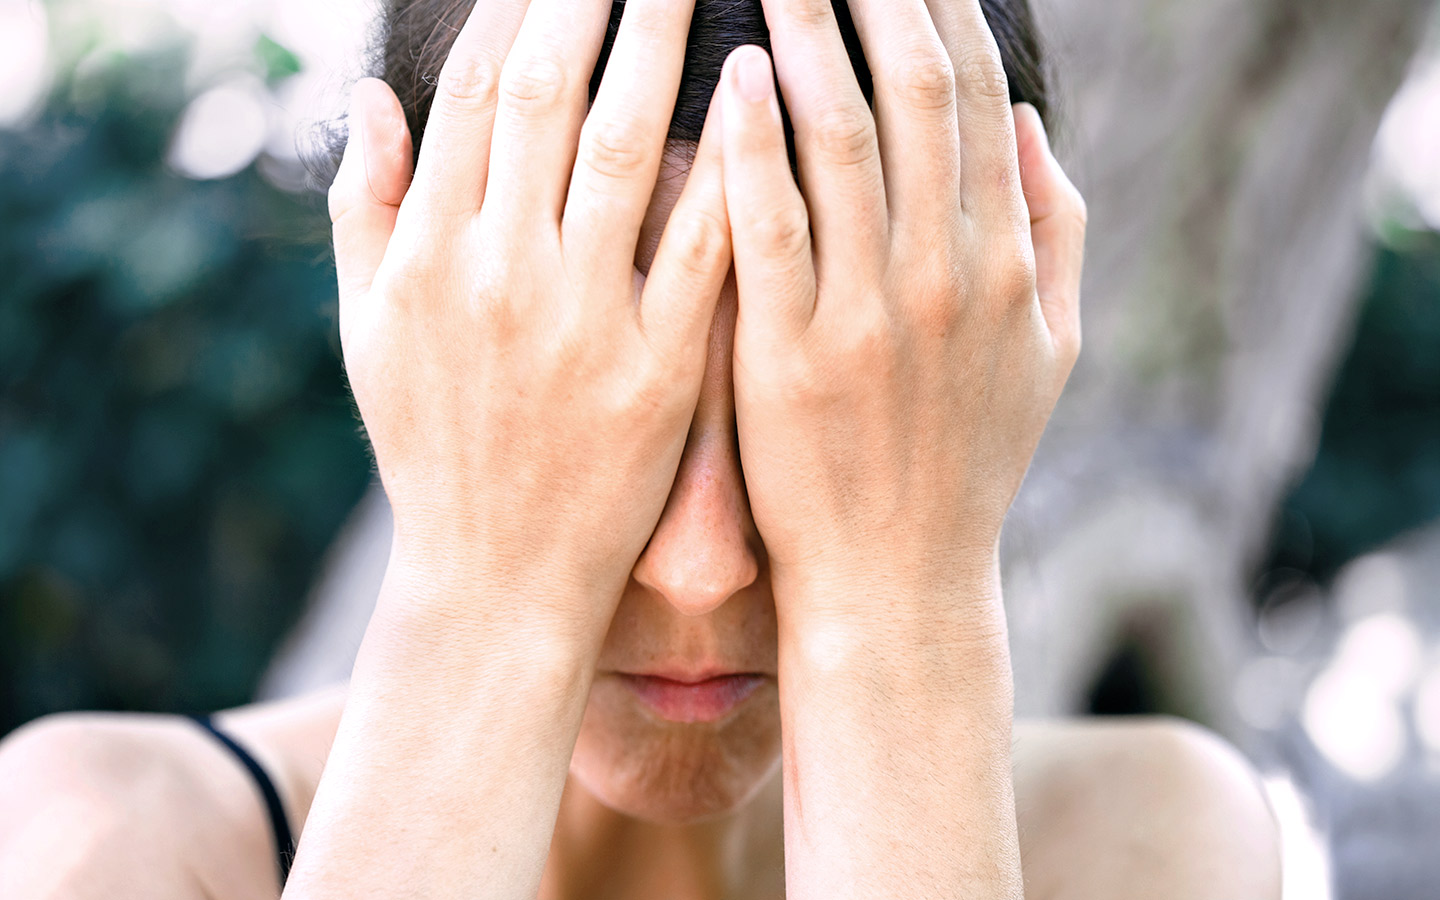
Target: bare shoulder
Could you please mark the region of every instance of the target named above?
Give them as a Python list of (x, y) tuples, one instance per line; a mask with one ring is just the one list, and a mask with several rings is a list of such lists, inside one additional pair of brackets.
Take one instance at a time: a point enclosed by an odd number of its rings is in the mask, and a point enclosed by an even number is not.
[(1255, 771), (1235, 748), (1210, 731), (1181, 719), (1157, 718), (1056, 720), (1015, 723), (1014, 776), (1027, 900), (1152, 897), (1163, 896), (1173, 900), (1224, 898), (1239, 900), (1277, 900), (1280, 896), (1280, 842), (1276, 824)]
[[(278, 890), (275, 851), (262, 801), (248, 775), (214, 739), (189, 720), (175, 716), (102, 713), (69, 713), (45, 717), (15, 731), (0, 746), (0, 896), (81, 900), (85, 898), (169, 900), (273, 898)], [(225, 715), (223, 721), (280, 781), (283, 796), (304, 792), (304, 773), (297, 771), (296, 755), (280, 743), (295, 729), (296, 710), (308, 710), (311, 705), (250, 708)]]

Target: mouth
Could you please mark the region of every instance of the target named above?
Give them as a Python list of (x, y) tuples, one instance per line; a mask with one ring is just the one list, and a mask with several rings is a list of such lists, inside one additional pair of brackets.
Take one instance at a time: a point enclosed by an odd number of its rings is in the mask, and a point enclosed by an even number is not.
[(620, 679), (651, 712), (663, 719), (679, 723), (715, 722), (732, 713), (766, 681), (766, 676), (753, 673), (730, 673), (693, 680), (640, 674), (616, 673)]

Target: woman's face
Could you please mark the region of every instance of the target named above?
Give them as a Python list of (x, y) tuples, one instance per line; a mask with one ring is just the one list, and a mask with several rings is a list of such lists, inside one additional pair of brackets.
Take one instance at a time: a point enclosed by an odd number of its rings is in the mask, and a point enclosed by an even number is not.
[[(572, 776), (595, 797), (617, 811), (655, 822), (691, 822), (733, 811), (755, 795), (774, 772), (780, 758), (780, 723), (777, 683), (777, 626), (764, 552), (749, 510), (738, 456), (731, 371), (736, 292), (733, 273), (722, 290), (712, 331), (705, 378), (679, 471), (656, 530), (636, 563), (603, 647), (571, 768)], [(664, 227), (684, 185), (691, 148), (671, 143), (642, 229), (635, 265), (647, 273)], [(719, 686), (690, 689), (636, 676), (664, 676), (690, 682), (712, 673), (747, 673), (763, 679), (729, 679)]]

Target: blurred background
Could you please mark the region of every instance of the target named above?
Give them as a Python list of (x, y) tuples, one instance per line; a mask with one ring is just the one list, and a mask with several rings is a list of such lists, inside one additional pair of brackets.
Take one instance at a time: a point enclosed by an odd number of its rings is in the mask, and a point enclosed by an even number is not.
[[(1257, 762), (1286, 832), (1288, 898), (1434, 898), (1440, 841), (1440, 42), (1430, 2), (1407, 0), (1034, 0), (1052, 49), (1062, 156), (1091, 203), (1083, 357), (1006, 529), (1005, 576), (1022, 715), (1170, 713), (1202, 722), (1229, 736)], [(0, 735), (44, 713), (79, 708), (197, 712), (295, 692), (345, 677), (384, 567), (389, 524), (340, 369), (326, 213), (297, 150), (341, 110), (348, 81), (363, 73), (370, 6), (351, 0), (0, 0)]]

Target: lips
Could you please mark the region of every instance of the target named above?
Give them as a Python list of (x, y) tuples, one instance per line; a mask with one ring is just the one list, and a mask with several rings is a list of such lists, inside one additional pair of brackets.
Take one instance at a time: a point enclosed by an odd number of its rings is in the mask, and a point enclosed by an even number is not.
[(765, 676), (749, 673), (718, 675), (694, 681), (685, 681), (658, 676), (617, 673), (620, 679), (636, 696), (640, 702), (661, 718), (678, 723), (712, 722), (721, 719), (738, 707), (766, 681)]

